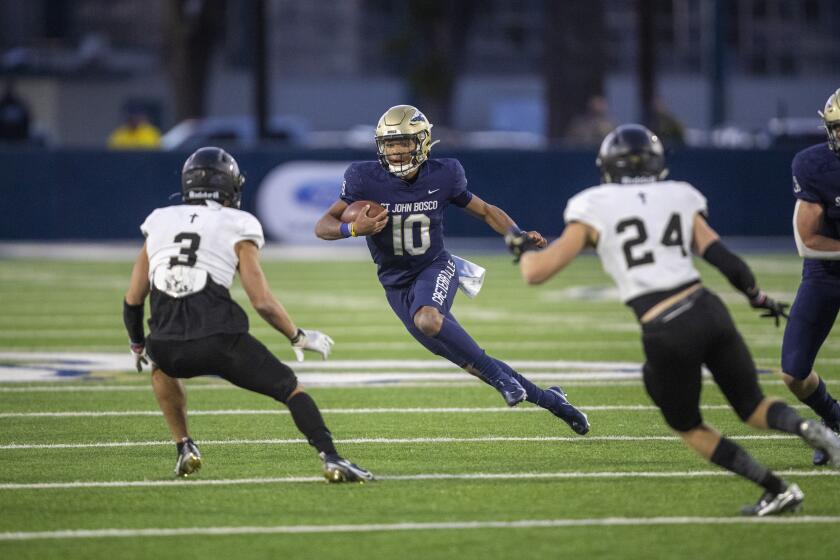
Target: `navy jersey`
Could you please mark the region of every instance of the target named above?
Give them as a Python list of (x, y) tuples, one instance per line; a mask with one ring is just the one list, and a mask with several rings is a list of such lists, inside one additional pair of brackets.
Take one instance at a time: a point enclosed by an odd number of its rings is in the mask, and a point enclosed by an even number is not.
[(348, 204), (357, 201), (368, 200), (377, 202), (389, 211), (389, 222), (380, 233), (366, 237), (371, 255), (378, 268), (379, 281), (386, 287), (397, 287), (409, 284), (427, 267), (446, 251), (443, 236), (444, 229), (443, 220), (444, 210), (451, 203), (463, 208), (471, 201), (472, 195), (467, 189), (467, 182), (462, 165), (456, 159), (430, 159), (421, 166), (415, 179), (409, 183), (389, 173), (377, 162), (359, 162), (351, 164), (346, 170), (340, 198)]
[[(824, 208), (824, 222), (820, 234), (833, 239), (840, 239), (840, 159), (828, 147), (826, 142), (805, 149), (796, 154), (792, 162), (793, 180), (793, 192), (796, 199), (819, 204)], [(803, 277), (840, 277), (840, 261), (805, 259), (803, 267)]]

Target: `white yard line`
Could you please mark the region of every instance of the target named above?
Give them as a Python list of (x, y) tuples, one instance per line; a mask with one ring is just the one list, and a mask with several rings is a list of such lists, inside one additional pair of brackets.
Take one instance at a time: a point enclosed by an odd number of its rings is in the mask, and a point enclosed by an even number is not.
[(0, 541), (23, 541), (45, 539), (122, 538), (186, 536), (201, 535), (212, 536), (235, 535), (333, 533), (359, 533), (405, 531), (436, 531), (447, 530), (554, 528), (558, 527), (696, 525), (731, 525), (735, 524), (750, 525), (762, 524), (781, 525), (806, 524), (840, 524), (840, 516), (726, 517), (651, 517), (631, 518), (619, 517), (576, 519), (550, 519), (498, 521), (467, 520), (469, 521), (378, 524), (301, 525), (205, 527), (128, 529), (116, 528), (85, 530), (75, 530), (16, 532), (0, 533)]
[[(450, 413), (503, 413), (542, 412), (542, 408), (534, 406), (519, 406), (515, 408), (503, 407), (438, 407), (372, 408), (323, 408), (320, 412), (328, 414), (366, 415), (371, 414), (427, 414)], [(160, 410), (132, 410), (128, 411), (75, 411), (33, 412), (1, 412), (0, 418), (86, 418), (109, 417), (156, 417), (161, 415)], [(261, 415), (289, 415), (288, 409), (228, 409), (206, 410), (189, 410), (189, 416), (238, 416)], [(659, 411), (655, 405), (592, 405), (577, 407), (587, 412), (600, 411)], [(702, 405), (701, 410), (731, 410), (730, 405)]]
[[(352, 438), (334, 440), (338, 444), (366, 444), (389, 445), (416, 444), (475, 443), (512, 442), (582, 442), (605, 441), (682, 441), (676, 436), (544, 436), (537, 437), (503, 436), (483, 436), (478, 437), (398, 438)], [(0, 445), (0, 450), (55, 449), (114, 448), (160, 446), (172, 445), (171, 441), (159, 440), (155, 441), (125, 441), (70, 443), (38, 443), (6, 444)], [(204, 440), (197, 443), (201, 445), (278, 445), (305, 444), (307, 440), (299, 439), (234, 439), (230, 440)], [(795, 436), (776, 434), (756, 435), (728, 436), (735, 440), (773, 440), (796, 439)]]
[[(411, 475), (377, 475), (377, 481), (475, 480), (531, 480), (554, 479), (613, 479), (636, 478), (691, 478), (736, 476), (732, 473), (724, 470), (711, 471), (664, 471), (582, 472), (492, 473), (427, 473)], [(180, 488), (186, 486), (220, 486), (325, 482), (323, 476), (287, 476), (228, 479), (203, 479), (197, 478), (183, 479), (122, 481), (86, 481), (23, 483), (0, 483), (0, 491), (27, 490), (51, 490), (101, 488), (143, 488), (147, 487)], [(840, 476), (840, 470), (799, 470), (777, 471), (778, 475), (794, 477), (833, 477)]]

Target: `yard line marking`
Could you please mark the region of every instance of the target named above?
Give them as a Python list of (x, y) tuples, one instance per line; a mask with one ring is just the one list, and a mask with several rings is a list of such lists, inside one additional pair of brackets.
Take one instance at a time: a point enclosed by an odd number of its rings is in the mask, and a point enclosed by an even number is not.
[[(515, 408), (505, 407), (417, 407), (395, 408), (391, 407), (373, 408), (322, 408), (320, 412), (330, 414), (426, 414), (449, 413), (528, 413), (544, 411), (541, 407), (533, 406), (524, 407), (520, 406)], [(108, 417), (156, 417), (161, 416), (160, 410), (135, 410), (131, 411), (68, 411), (36, 412), (0, 412), (0, 418), (85, 418)], [(290, 411), (283, 409), (218, 409), (214, 410), (189, 410), (189, 416), (288, 415)], [(579, 409), (590, 412), (597, 411), (659, 411), (655, 405), (581, 405)], [(702, 405), (701, 410), (731, 410), (730, 405)]]
[(215, 536), (226, 535), (328, 533), (367, 533), (372, 532), (462, 530), (473, 529), (503, 529), (609, 526), (701, 525), (762, 524), (784, 525), (816, 523), (835, 524), (840, 523), (840, 516), (736, 517), (732, 516), (716, 517), (677, 517), (650, 517), (632, 518), (620, 517), (569, 519), (548, 519), (501, 521), (481, 521), (477, 520), (446, 522), (408, 522), (388, 524), (293, 525), (163, 528), (128, 529), (116, 528), (85, 530), (74, 530), (11, 532), (0, 533), (0, 541), (23, 541), (45, 539), (121, 538), (203, 535)]
[[(680, 437), (672, 436), (515, 436), (483, 436), (478, 437), (398, 438), (362, 438), (336, 439), (334, 443), (343, 444), (413, 444), (466, 443), (520, 442), (577, 442), (600, 441), (681, 441)], [(172, 445), (172, 441), (128, 441), (68, 443), (18, 444), (13, 443), (0, 445), (0, 450), (102, 448), (161, 446)], [(274, 445), (307, 444), (305, 439), (245, 439), (223, 440), (204, 440), (198, 443), (202, 445)], [(772, 434), (768, 435), (755, 435), (727, 436), (731, 439), (740, 440), (772, 440), (799, 439), (791, 435)]]
[[(493, 473), (424, 473), (412, 475), (377, 475), (377, 481), (471, 480), (511, 480), (556, 479), (665, 478), (730, 477), (736, 474), (723, 470), (712, 471), (636, 471), (592, 472)], [(120, 481), (86, 481), (23, 483), (0, 483), (0, 490), (46, 490), (92, 488), (183, 487), (183, 485), (212, 486), (324, 482), (323, 476), (286, 476), (225, 479), (187, 479)], [(798, 470), (776, 471), (780, 476), (811, 477), (840, 476), (840, 472), (832, 470), (815, 470)]]

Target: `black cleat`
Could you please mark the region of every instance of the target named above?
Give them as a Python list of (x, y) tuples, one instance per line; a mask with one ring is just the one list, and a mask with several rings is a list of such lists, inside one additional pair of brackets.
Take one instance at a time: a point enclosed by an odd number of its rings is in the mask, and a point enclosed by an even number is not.
[(800, 509), (804, 498), (804, 494), (796, 484), (791, 484), (784, 492), (777, 494), (773, 494), (769, 492), (764, 493), (756, 504), (742, 508), (741, 513), (746, 516), (757, 516), (761, 517), (771, 515), (796, 512)]
[(584, 435), (589, 432), (590, 426), (587, 415), (575, 407), (567, 400), (566, 395), (562, 388), (554, 386), (547, 389), (546, 392), (552, 393), (556, 398), (554, 406), (548, 409), (556, 416), (565, 422), (571, 427), (573, 431), (580, 435)]
[(499, 377), (495, 382), (488, 383), (497, 390), (502, 396), (508, 406), (512, 408), (527, 398), (527, 392), (515, 378), (503, 373)]
[(196, 444), (190, 439), (183, 444), (179, 453), (175, 468), (175, 477), (186, 477), (198, 471), (202, 465), (202, 461), (201, 454)]
[(840, 468), (840, 438), (837, 433), (837, 426), (830, 426), (825, 423), (814, 420), (806, 420), (800, 426), (802, 437), (814, 450), (813, 459), (813, 464), (818, 466), (821, 465), (830, 464), (836, 468)]
[(370, 472), (347, 460), (336, 454), (326, 454), (322, 452), (319, 455), (323, 462), (324, 476), (328, 483), (355, 482), (363, 483), (374, 480), (374, 476)]

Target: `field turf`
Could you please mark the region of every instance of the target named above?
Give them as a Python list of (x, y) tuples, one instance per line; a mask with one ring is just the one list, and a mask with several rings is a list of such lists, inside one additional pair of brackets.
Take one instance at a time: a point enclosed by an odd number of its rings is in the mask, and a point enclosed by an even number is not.
[[(809, 449), (796, 439), (742, 426), (713, 383), (704, 384), (704, 417), (807, 494), (801, 513), (757, 522), (738, 516), (740, 507), (759, 498), (760, 489), (699, 459), (670, 433), (644, 391), (637, 370), (642, 358), (637, 326), (593, 256), (587, 254), (545, 287), (525, 287), (507, 256), (474, 257), (489, 270), (484, 291), (473, 301), (459, 294), (453, 312), (489, 354), (510, 361), (544, 387), (559, 383), (589, 415), (593, 431), (581, 438), (559, 420), (527, 403), (508, 411), (496, 392), (432, 357), (407, 334), (388, 307), (370, 262), (267, 261), (264, 268), (275, 292), (301, 327), (326, 331), (337, 341), (330, 363), (308, 361), (298, 371), (321, 408), (343, 454), (374, 472), (380, 480), (364, 485), (327, 485), (320, 476), (320, 463), (280, 404), (209, 378), (187, 381), (192, 432), (204, 455), (204, 467), (194, 479), (172, 480), (175, 451), (144, 374), (133, 373), (121, 317), (121, 302), (132, 263), (0, 260), (0, 554), (0, 558), (407, 558), (614, 558), (618, 559), (679, 558), (836, 558), (840, 549), (840, 479), (835, 472), (811, 466)], [(704, 281), (724, 297), (754, 355), (765, 392), (792, 400), (777, 375), (783, 330), (760, 318), (717, 272), (700, 263)], [(39, 354), (56, 352), (110, 354), (125, 365), (45, 382), (5, 381), (4, 373), (32, 366)], [(779, 299), (791, 301), (799, 282), (800, 259), (782, 255), (751, 255), (747, 258), (763, 288)], [(231, 292), (249, 312), (253, 333), (284, 361), (294, 360), (287, 341), (252, 313), (239, 286)], [(840, 394), (840, 347), (830, 337), (816, 364), (834, 394)], [(380, 374), (379, 382), (357, 382), (358, 374)]]

